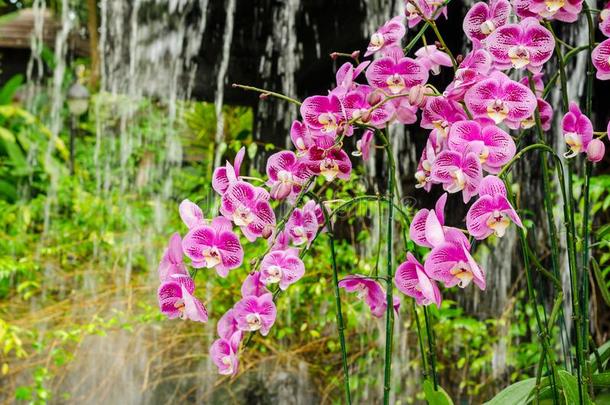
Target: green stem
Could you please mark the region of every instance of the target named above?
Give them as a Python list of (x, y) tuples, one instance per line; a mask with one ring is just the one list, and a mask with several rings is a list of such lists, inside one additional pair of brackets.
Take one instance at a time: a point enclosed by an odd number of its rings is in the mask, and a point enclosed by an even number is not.
[(302, 103), (299, 101), (283, 94), (251, 86), (244, 85), (233, 83), (232, 86), (234, 88), (240, 88), (244, 90), (256, 92), (261, 93), (261, 97), (270, 96), (284, 100), (297, 105), (300, 106)]
[(427, 306), (423, 306), (427, 336), (429, 351), (429, 360), (431, 367), (431, 372), (433, 380), (433, 385), (435, 392), (438, 387), (438, 380), (436, 370), (436, 350), (434, 334), (432, 327), (431, 329), (429, 318)]

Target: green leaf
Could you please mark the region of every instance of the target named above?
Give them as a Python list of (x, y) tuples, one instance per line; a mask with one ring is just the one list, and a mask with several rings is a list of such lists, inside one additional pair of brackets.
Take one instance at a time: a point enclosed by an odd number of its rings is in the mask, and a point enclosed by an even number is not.
[(606, 388), (610, 387), (610, 373), (603, 373), (599, 374), (594, 374), (591, 376), (592, 380), (592, 383), (594, 387), (602, 388)]
[(435, 392), (433, 384), (430, 380), (425, 380), (423, 386), (426, 400), (427, 400), (429, 405), (453, 405), (453, 401), (442, 387), (438, 386)]
[[(568, 372), (564, 370), (559, 370), (558, 372), (561, 386), (567, 404), (576, 404), (580, 403), (579, 398), (579, 391), (577, 379), (572, 375)], [(585, 404), (590, 404), (592, 403), (588, 397), (587, 393), (583, 391), (584, 398), (583, 399)]]
[(530, 378), (525, 380), (517, 382), (507, 387), (496, 395), (493, 399), (485, 403), (485, 405), (520, 405), (526, 403), (531, 392), (534, 388), (536, 383), (536, 378)]
[(21, 74), (17, 74), (9, 79), (0, 89), (0, 104), (9, 104), (12, 100), (13, 96), (18, 89), (22, 84), (24, 80), (24, 76)]
[(606, 305), (610, 306), (610, 291), (604, 286), (606, 285), (604, 277), (596, 261), (593, 259), (591, 261), (594, 275), (595, 279), (598, 284), (601, 295)]

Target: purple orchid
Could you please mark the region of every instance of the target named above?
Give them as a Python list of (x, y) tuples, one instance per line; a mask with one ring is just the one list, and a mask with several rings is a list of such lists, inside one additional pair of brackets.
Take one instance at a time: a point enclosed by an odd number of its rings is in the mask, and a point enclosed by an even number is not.
[(182, 319), (188, 319), (198, 322), (207, 322), (208, 316), (205, 306), (197, 299), (192, 295), (194, 291), (195, 287), (193, 280), (189, 275), (173, 275), (171, 278), (163, 282), (160, 286), (157, 293), (159, 306), (162, 313), (166, 315), (170, 319), (174, 319), (179, 317)]
[(366, 71), (366, 77), (370, 85), (376, 88), (386, 91), (390, 94), (394, 95), (407, 92), (413, 86), (426, 84), (428, 77), (428, 70), (419, 62), (413, 59), (404, 57), (396, 58), (387, 56), (374, 60)]
[(497, 124), (507, 121), (519, 122), (529, 117), (533, 114), (536, 107), (536, 98), (530, 89), (523, 85), (512, 80), (499, 71), (491, 74), (489, 78), (478, 83), (468, 90), (465, 95), (465, 102), (469, 110), (477, 117), (491, 118)]
[(394, 283), (400, 292), (415, 299), (418, 305), (429, 305), (435, 303), (439, 309), (442, 301), (440, 292), (435, 281), (430, 279), (426, 273), (424, 268), (409, 251), (406, 261), (398, 266), (394, 279)]
[(458, 103), (445, 97), (433, 97), (429, 99), (422, 111), (422, 117), (420, 125), (422, 128), (433, 129), (437, 130), (443, 141), (447, 138), (450, 127), (455, 122), (468, 119), (467, 117)]
[(370, 130), (366, 130), (363, 134), (360, 140), (357, 141), (356, 146), (356, 151), (352, 152), (352, 156), (362, 156), (364, 161), (368, 161), (370, 158), (370, 154), (371, 146), (373, 138), (373, 132)]
[(425, 261), (424, 268), (427, 274), (433, 279), (442, 282), (448, 289), (456, 285), (462, 288), (466, 287), (472, 280), (482, 290), (486, 288), (485, 274), (462, 243), (450, 242), (445, 242), (432, 249)]
[(448, 140), (448, 145), (450, 149), (461, 153), (465, 153), (469, 151), (475, 152), (478, 156), (483, 169), (491, 173), (498, 173), (503, 165), (509, 162), (515, 154), (516, 150), (516, 146), (511, 136), (500, 128), (494, 125), (489, 125), (483, 126), (476, 121), (470, 120), (455, 122), (451, 128)]
[(442, 149), (438, 141), (440, 137), (436, 134), (439, 131), (433, 130), (430, 135), (420, 158), (415, 176), (417, 183), (415, 187), (418, 188), (423, 188), (429, 192), (433, 184), (430, 176), (433, 165), (437, 155)]
[(420, 62), (424, 67), (434, 75), (439, 75), (441, 66), (451, 67), (452, 63), (451, 59), (447, 53), (441, 51), (434, 45), (427, 45), (419, 49), (415, 52), (416, 60)]
[(567, 159), (573, 157), (581, 153), (585, 153), (590, 142), (593, 138), (593, 127), (589, 118), (581, 112), (577, 104), (571, 101), (569, 105), (569, 110), (564, 116), (562, 120), (562, 129), (565, 140), (570, 149), (571, 150), (564, 155)]
[(243, 261), (244, 252), (238, 237), (232, 230), (232, 226), (230, 221), (222, 217), (216, 217), (209, 226), (205, 225), (191, 229), (182, 242), (182, 247), (185, 253), (192, 261), (193, 268), (215, 268), (218, 274), (222, 277), (226, 277), (229, 271), (240, 266)]
[(491, 0), (489, 5), (484, 2), (475, 3), (469, 10), (466, 15), (463, 22), (463, 29), (467, 37), (472, 40), (484, 41), (488, 36), (498, 28), (506, 24), (510, 16), (511, 8), (509, 1), (505, 0)]
[(476, 194), (478, 186), (482, 177), (482, 168), (478, 155), (470, 151), (464, 155), (454, 151), (447, 150), (440, 153), (436, 158), (431, 170), (430, 175), (431, 180), (442, 184), (445, 191), (452, 193), (462, 191), (464, 203), (467, 203)]
[(269, 291), (264, 284), (261, 279), (261, 274), (259, 271), (249, 273), (243, 282), (241, 288), (241, 293), (243, 298), (250, 296), (254, 296), (258, 297), (263, 295), (269, 293)]
[(597, 71), (595, 76), (600, 80), (610, 80), (610, 39), (606, 39), (594, 48), (592, 55), (592, 60), (593, 64)]
[(276, 308), (271, 292), (260, 296), (248, 296), (243, 298), (234, 305), (234, 315), (239, 329), (243, 331), (253, 332), (258, 330), (264, 337), (268, 334), (276, 319)]
[(286, 290), (288, 286), (296, 282), (301, 279), (305, 272), (304, 264), (298, 256), (294, 255), (292, 251), (278, 251), (269, 252), (261, 262), (261, 281), (267, 285), (278, 283), (281, 290)]
[(172, 278), (172, 276), (176, 275), (180, 276), (189, 275), (183, 262), (183, 258), (182, 241), (179, 233), (174, 233), (170, 239), (168, 247), (165, 251), (158, 267), (159, 280), (162, 282)]
[(310, 245), (317, 233), (319, 227), (319, 223), (314, 209), (315, 205), (310, 204), (301, 208), (295, 208), (292, 213), (286, 224), (285, 230), (294, 245), (299, 246), (305, 244)]
[(229, 340), (237, 334), (238, 336), (238, 340), (241, 340), (242, 332), (238, 328), (233, 309), (230, 309), (220, 318), (217, 324), (217, 333), (221, 339)]
[(607, 37), (610, 37), (610, 2), (605, 5), (604, 9), (600, 12), (599, 17), (600, 23), (599, 21), (599, 26), (601, 33)]
[(581, 12), (583, 0), (513, 0), (513, 6), (517, 15), (522, 18), (533, 17), (540, 19), (557, 20), (569, 23), (575, 22), (578, 18), (578, 14)]
[(237, 373), (239, 364), (238, 355), (240, 340), (236, 334), (234, 337), (227, 339), (221, 338), (213, 342), (209, 350), (210, 357), (218, 369), (219, 374), (235, 376)]
[(521, 228), (523, 226), (519, 217), (507, 198), (507, 192), (504, 184), (498, 177), (489, 175), (482, 180), (479, 189), (479, 198), (470, 208), (467, 214), (466, 220), (467, 228), (470, 234), (479, 240), (484, 239), (493, 234), (499, 237), (503, 236), (511, 221)]
[[(359, 299), (364, 300), (369, 307), (373, 316), (380, 318), (383, 317), (387, 307), (386, 294), (385, 292), (378, 282), (365, 276), (356, 274), (357, 275), (348, 275), (338, 283), (339, 288), (343, 288), (348, 292), (356, 292)], [(394, 297), (394, 309), (397, 313), (400, 305), (398, 298)]]
[(355, 90), (351, 91), (345, 95), (343, 102), (346, 114), (348, 120), (361, 124), (368, 124), (381, 129), (392, 117), (393, 113), (392, 103), (384, 103), (373, 106), (368, 102), (369, 96), (374, 90), (369, 86), (361, 85)]
[(344, 97), (347, 92), (354, 90), (360, 86), (353, 81), (367, 68), (371, 61), (365, 61), (354, 67), (352, 63), (348, 62), (345, 63), (337, 70), (336, 75), (337, 87), (331, 91), (331, 94), (335, 95), (341, 99)]
[(448, 85), (444, 95), (448, 98), (455, 101), (461, 101), (468, 89), (488, 76), (492, 68), (492, 58), (488, 51), (484, 49), (477, 49), (469, 53), (460, 64), (455, 74), (454, 80)]
[(409, 231), (409, 237), (414, 243), (420, 246), (432, 248), (441, 244), (447, 241), (453, 241), (462, 243), (466, 246), (469, 246), (467, 237), (458, 229), (444, 225), (444, 210), (448, 195), (445, 192), (437, 201), (434, 209), (430, 210), (426, 209), (419, 210), (412, 220)]
[(220, 211), (224, 217), (233, 221), (235, 225), (239, 226), (246, 237), (249, 241), (253, 242), (259, 237), (267, 238), (272, 234), (276, 221), (275, 214), (268, 201), (270, 196), (265, 190), (259, 187), (255, 187), (248, 183), (243, 181), (237, 181), (228, 188), (222, 197)]
[(308, 169), (313, 173), (317, 175), (321, 175), (329, 182), (337, 178), (344, 180), (348, 180), (350, 177), (352, 166), (350, 159), (346, 152), (339, 148), (334, 146), (327, 149), (317, 146), (313, 146), (309, 148), (305, 161)]
[(233, 166), (227, 161), (225, 167), (217, 167), (214, 171), (212, 179), (212, 187), (221, 196), (225, 193), (228, 187), (239, 179), (240, 169), (245, 153), (245, 149), (243, 146), (236, 155)]
[(406, 32), (402, 16), (397, 16), (388, 21), (382, 26), (372, 35), (366, 52), (364, 56), (366, 57), (381, 50), (386, 47), (392, 46), (397, 44), (400, 45), (400, 41), (404, 36)]
[(344, 110), (340, 100), (337, 96), (333, 95), (325, 96), (318, 95), (306, 98), (301, 105), (300, 111), (305, 124), (314, 131), (334, 136), (337, 132), (346, 122), (346, 118)]
[(179, 206), (179, 210), (180, 216), (182, 220), (187, 226), (190, 229), (200, 226), (205, 224), (203, 213), (199, 206), (187, 199), (184, 199)]
[(299, 193), (307, 180), (311, 175), (307, 168), (305, 163), (298, 158), (292, 151), (281, 151), (270, 156), (267, 162), (266, 172), (269, 179), (266, 185), (270, 187), (270, 194), (272, 198), (280, 200)]
[(408, 27), (411, 28), (415, 26), (422, 21), (423, 17), (427, 19), (438, 18), (441, 14), (447, 19), (447, 8), (445, 5), (438, 13), (438, 8), (443, 5), (443, 1), (427, 0), (406, 0), (405, 12), (407, 17)]

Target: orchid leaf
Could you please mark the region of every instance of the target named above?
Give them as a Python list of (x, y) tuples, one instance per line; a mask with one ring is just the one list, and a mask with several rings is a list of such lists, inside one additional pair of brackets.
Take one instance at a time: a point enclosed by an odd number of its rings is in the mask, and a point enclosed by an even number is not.
[(536, 378), (527, 378), (529, 379), (517, 382), (507, 387), (496, 395), (496, 396), (489, 401), (484, 404), (486, 405), (514, 405), (527, 403), (528, 398), (535, 386), (536, 382)]
[(445, 390), (438, 385), (437, 390), (434, 390), (433, 383), (429, 380), (425, 380), (423, 386), (426, 400), (427, 400), (429, 405), (453, 405), (453, 402)]

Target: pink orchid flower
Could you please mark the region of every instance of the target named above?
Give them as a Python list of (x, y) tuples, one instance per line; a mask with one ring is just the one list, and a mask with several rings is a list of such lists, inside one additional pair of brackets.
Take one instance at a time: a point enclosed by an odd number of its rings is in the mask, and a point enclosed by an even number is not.
[(233, 221), (235, 225), (239, 226), (246, 237), (249, 241), (253, 242), (259, 237), (268, 238), (272, 233), (276, 223), (275, 214), (268, 201), (270, 196), (265, 190), (259, 187), (255, 187), (248, 183), (243, 181), (238, 181), (230, 186), (224, 194), (221, 201), (220, 212), (224, 217)]
[[(537, 99), (537, 107), (540, 117), (542, 128), (545, 131), (551, 130), (550, 129), (553, 116), (553, 110), (550, 104), (543, 99), (539, 97)], [(532, 127), (536, 125), (535, 116), (535, 111), (531, 116), (522, 121), (518, 122), (512, 121), (506, 121), (507, 126), (512, 129), (527, 129)]]
[(357, 141), (356, 146), (356, 151), (352, 152), (352, 156), (362, 156), (364, 161), (368, 161), (370, 158), (370, 151), (373, 138), (373, 132), (370, 130), (366, 130), (363, 134), (360, 140)]
[(451, 125), (456, 122), (467, 119), (467, 117), (460, 105), (456, 102), (445, 97), (433, 97), (428, 100), (425, 107), (422, 111), (422, 117), (420, 125), (422, 128), (435, 129), (437, 130), (443, 141), (447, 138)]
[(513, 0), (513, 5), (516, 13), (520, 18), (535, 17), (540, 19), (543, 18), (549, 20), (557, 20), (569, 23), (575, 22), (578, 18), (578, 14), (582, 11), (582, 0)]
[(392, 57), (382, 57), (372, 62), (366, 72), (366, 77), (370, 85), (394, 95), (407, 92), (411, 88), (417, 85), (422, 85), (426, 83), (428, 79), (428, 70), (419, 62), (411, 58), (403, 57), (396, 59)]
[[(348, 292), (356, 292), (359, 299), (364, 300), (371, 310), (372, 315), (379, 318), (383, 316), (387, 308), (386, 293), (376, 280), (374, 280), (365, 276), (356, 274), (357, 275), (348, 275), (338, 283), (339, 288), (343, 288)], [(399, 299), (396, 296), (393, 303), (394, 309), (397, 313), (400, 305)]]
[(183, 262), (183, 258), (182, 241), (179, 233), (174, 233), (170, 239), (168, 247), (165, 251), (158, 267), (159, 280), (162, 282), (172, 278), (173, 275), (189, 275)]
[(388, 21), (382, 26), (372, 35), (366, 52), (364, 56), (366, 57), (381, 50), (382, 49), (393, 45), (400, 44), (400, 40), (404, 37), (406, 30), (404, 25), (402, 16), (397, 16)]
[(337, 70), (336, 75), (337, 87), (330, 93), (336, 95), (340, 98), (347, 92), (351, 91), (358, 87), (358, 84), (353, 81), (367, 68), (371, 61), (364, 61), (355, 67), (351, 62), (346, 62)]
[(180, 203), (179, 208), (179, 213), (181, 218), (185, 224), (190, 229), (200, 226), (205, 224), (203, 213), (200, 207), (194, 203), (187, 199), (185, 199)]
[(271, 292), (260, 296), (248, 296), (243, 298), (235, 304), (234, 309), (235, 318), (239, 329), (243, 331), (254, 332), (260, 330), (261, 335), (266, 336), (276, 320), (276, 315), (277, 311)]
[(603, 10), (600, 11), (599, 18), (600, 22), (599, 23), (599, 27), (601, 31), (606, 37), (610, 37), (610, 2), (607, 2)]
[(492, 67), (492, 58), (488, 51), (484, 49), (477, 49), (469, 53), (460, 64), (455, 74), (454, 80), (449, 84), (444, 94), (446, 97), (455, 101), (461, 101), (464, 95), (468, 89), (488, 76)]
[(409, 231), (409, 237), (414, 243), (420, 246), (432, 248), (441, 244), (447, 241), (452, 241), (462, 243), (466, 246), (469, 246), (468, 240), (464, 234), (458, 229), (444, 225), (444, 212), (446, 201), (448, 196), (445, 192), (437, 201), (434, 209), (430, 210), (426, 209), (419, 210), (412, 220)]
[(451, 128), (448, 140), (448, 145), (451, 150), (462, 153), (469, 151), (475, 152), (478, 156), (483, 169), (491, 173), (497, 173), (501, 170), (502, 166), (509, 162), (515, 154), (516, 150), (516, 146), (511, 136), (500, 128), (494, 125), (490, 125), (482, 126), (479, 122), (471, 120), (465, 120), (454, 123)]
[(594, 49), (592, 53), (592, 61), (597, 71), (595, 76), (600, 80), (610, 80), (610, 39), (606, 39), (597, 46)]
[(241, 339), (237, 339), (237, 334), (235, 337), (227, 339), (222, 338), (215, 341), (212, 344), (209, 351), (210, 357), (218, 369), (219, 374), (235, 376), (237, 374), (239, 362), (238, 357), (239, 345)]
[(238, 328), (233, 309), (230, 309), (220, 318), (217, 324), (217, 333), (221, 339), (229, 340), (237, 334), (238, 340), (241, 340), (242, 332)]
[(437, 12), (438, 8), (444, 3), (440, 0), (406, 0), (405, 12), (407, 17), (408, 27), (411, 28), (417, 25), (422, 19), (422, 15), (427, 19), (438, 18), (441, 14), (447, 19), (447, 8), (445, 5), (440, 12)]
[(418, 119), (417, 115), (418, 107), (417, 105), (412, 105), (407, 97), (400, 97), (391, 100), (390, 102), (393, 106), (394, 114), (391, 120), (395, 120), (401, 123), (407, 125), (415, 123)]
[(307, 180), (311, 175), (306, 166), (292, 151), (280, 151), (270, 156), (267, 162), (266, 172), (269, 179), (266, 184), (270, 187), (270, 194), (272, 198), (280, 200), (299, 193)]
[(290, 251), (272, 251), (265, 256), (261, 262), (261, 281), (267, 285), (278, 283), (281, 290), (286, 290), (288, 286), (296, 282), (301, 279), (305, 272), (305, 268), (303, 263), (299, 257), (295, 255)]
[(232, 230), (232, 225), (230, 221), (222, 217), (216, 217), (209, 226), (205, 225), (191, 229), (182, 242), (182, 247), (185, 253), (192, 261), (193, 268), (215, 268), (217, 273), (222, 277), (226, 277), (229, 271), (240, 266), (243, 262), (244, 252), (238, 237)]
[(357, 123), (364, 124), (368, 124), (378, 128), (383, 128), (388, 121), (392, 118), (393, 111), (392, 104), (387, 102), (382, 104), (376, 104), (374, 109), (368, 100), (369, 96), (373, 90), (370, 86), (362, 85), (355, 90), (351, 91), (345, 95), (343, 102), (347, 118), (350, 121), (354, 120)]
[(285, 230), (294, 245), (299, 246), (305, 244), (310, 245), (317, 233), (319, 225), (315, 210), (315, 202), (314, 205), (310, 204), (303, 207), (294, 209), (285, 226)]
[(605, 146), (604, 142), (600, 139), (592, 139), (589, 143), (586, 152), (588, 160), (594, 163), (598, 162), (602, 160), (605, 154)]
[(581, 112), (577, 104), (571, 101), (569, 105), (569, 110), (564, 116), (562, 120), (562, 129), (565, 140), (570, 149), (571, 150), (564, 155), (567, 159), (573, 157), (581, 153), (585, 153), (590, 142), (593, 138), (593, 127), (589, 118)]
[(453, 151), (446, 150), (440, 153), (436, 158), (431, 170), (430, 176), (431, 180), (442, 184), (445, 191), (452, 193), (462, 191), (464, 203), (467, 203), (476, 194), (478, 186), (482, 177), (482, 168), (478, 155), (470, 151), (466, 155)]
[(329, 182), (337, 178), (344, 180), (348, 180), (350, 177), (352, 166), (350, 159), (346, 152), (334, 146), (328, 149), (325, 149), (317, 146), (313, 146), (309, 148), (305, 161), (309, 170), (316, 175), (321, 175)]
[(465, 95), (465, 102), (471, 113), (478, 117), (491, 118), (497, 125), (505, 120), (512, 121), (521, 121), (529, 117), (533, 114), (536, 107), (536, 98), (530, 89), (523, 85), (512, 80), (504, 74), (500, 72), (494, 72), (489, 78), (478, 83), (468, 90)]
[(442, 150), (442, 146), (438, 142), (439, 136), (436, 135), (437, 131), (433, 130), (430, 135), (420, 158), (415, 176), (417, 183), (415, 187), (418, 188), (422, 188), (429, 192), (433, 184), (430, 176), (433, 165), (437, 155)]
[(486, 289), (485, 275), (483, 271), (475, 261), (469, 252), (463, 244), (454, 242), (445, 242), (432, 249), (425, 261), (424, 268), (427, 274), (433, 279), (442, 282), (448, 289), (456, 285), (462, 288), (468, 286), (472, 280), (482, 290)]
[(159, 306), (162, 313), (166, 315), (170, 319), (174, 319), (179, 317), (182, 319), (188, 319), (198, 322), (207, 322), (208, 316), (205, 306), (197, 299), (192, 295), (194, 291), (195, 287), (193, 280), (189, 275), (173, 275), (171, 278), (163, 282), (160, 286), (157, 293)]
[(540, 24), (538, 20), (534, 18), (526, 18), (517, 24), (508, 24), (499, 28), (491, 34), (487, 39), (487, 48), (494, 58), (494, 61), (497, 67), (503, 70), (513, 68), (520, 69), (525, 67), (529, 70), (536, 73), (542, 69), (542, 65), (551, 58), (555, 45), (555, 41), (551, 32)]
[(346, 118), (344, 110), (340, 100), (336, 95), (323, 96), (319, 95), (306, 98), (301, 105), (300, 110), (302, 116), (305, 124), (314, 131), (334, 136), (337, 132), (346, 122)]
[(470, 208), (467, 214), (466, 220), (467, 228), (470, 234), (479, 240), (484, 239), (493, 234), (501, 238), (505, 233), (507, 228), (512, 220), (518, 227), (523, 227), (519, 217), (507, 198), (507, 192), (504, 183), (498, 177), (489, 175), (482, 180), (479, 189), (479, 198)]
[[(259, 271), (255, 271), (248, 274), (241, 287), (241, 293), (243, 298), (250, 296), (254, 296), (259, 297), (265, 294), (269, 293), (269, 291), (264, 284), (261, 279), (261, 274)], [(235, 316), (234, 312), (232, 316)]]
[(506, 24), (510, 16), (511, 8), (510, 3), (506, 0), (491, 0), (489, 5), (484, 2), (475, 3), (469, 10), (466, 15), (463, 22), (463, 29), (467, 37), (472, 40), (482, 41), (498, 28)]
[[(536, 97), (542, 97), (543, 95), (545, 84), (544, 86), (543, 78), (544, 74), (542, 73), (535, 73), (537, 74), (533, 74), (533, 80), (535, 92)], [(519, 82), (520, 83), (527, 87), (531, 89), (531, 88), (528, 76), (524, 76)]]
[(212, 179), (212, 187), (221, 196), (224, 194), (228, 187), (239, 179), (240, 170), (245, 154), (245, 147), (242, 147), (236, 155), (233, 166), (227, 161), (225, 167), (217, 167), (214, 171)]
[(406, 261), (398, 266), (394, 279), (394, 283), (400, 292), (415, 299), (418, 305), (425, 305), (436, 304), (440, 309), (442, 298), (437, 285), (435, 281), (430, 279), (425, 272), (424, 268), (409, 251)]
[(439, 75), (441, 66), (451, 67), (452, 63), (451, 59), (447, 53), (441, 51), (434, 45), (429, 45), (422, 47), (415, 52), (416, 60), (418, 61), (427, 69), (434, 75)]

